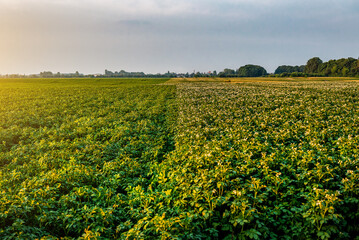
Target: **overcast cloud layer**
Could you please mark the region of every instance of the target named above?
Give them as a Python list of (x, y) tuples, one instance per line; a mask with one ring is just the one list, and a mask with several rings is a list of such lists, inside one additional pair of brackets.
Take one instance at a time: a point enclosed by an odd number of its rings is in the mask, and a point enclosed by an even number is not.
[(303, 65), (311, 57), (318, 56), (324, 60), (359, 56), (359, 32), (356, 27), (359, 22), (359, 1), (353, 0), (180, 0), (0, 0), (0, 74), (11, 73), (37, 73), (41, 71), (66, 72), (103, 73), (105, 69), (113, 70), (140, 71), (151, 73), (171, 71), (182, 72), (222, 70), (227, 67), (235, 69), (246, 64), (259, 64), (272, 73), (278, 65)]

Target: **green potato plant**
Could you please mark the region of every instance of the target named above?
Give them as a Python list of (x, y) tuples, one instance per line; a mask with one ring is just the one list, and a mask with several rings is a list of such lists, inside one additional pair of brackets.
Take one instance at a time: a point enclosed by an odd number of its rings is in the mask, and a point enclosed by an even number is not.
[(358, 83), (353, 81), (293, 81), (226, 83), (222, 82), (175, 82), (164, 79), (0, 79), (0, 239), (358, 239), (359, 233), (359, 132)]

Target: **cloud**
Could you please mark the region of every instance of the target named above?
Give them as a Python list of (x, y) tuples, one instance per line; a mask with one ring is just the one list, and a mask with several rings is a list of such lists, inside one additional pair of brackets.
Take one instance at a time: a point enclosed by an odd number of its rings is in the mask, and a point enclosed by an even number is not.
[(262, 64), (272, 70), (278, 64), (304, 64), (308, 58), (316, 55), (324, 57), (336, 56), (359, 55), (358, 31), (354, 27), (359, 20), (359, 2), (355, 0), (232, 0), (59, 0), (0, 0), (0, 28), (2, 32), (0, 40), (0, 66), (9, 69), (33, 69), (41, 71), (48, 69), (55, 71), (71, 71), (72, 66), (82, 66), (83, 72), (98, 72), (106, 68), (158, 72), (170, 70), (174, 71), (211, 70), (232, 67), (248, 63)]

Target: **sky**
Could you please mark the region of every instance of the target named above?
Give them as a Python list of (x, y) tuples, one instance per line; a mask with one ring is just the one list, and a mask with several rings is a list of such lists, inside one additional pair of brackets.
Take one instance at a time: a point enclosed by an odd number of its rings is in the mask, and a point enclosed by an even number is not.
[(78, 71), (82, 73), (103, 73), (105, 69), (113, 71), (141, 71), (147, 73), (182, 72), (194, 72), (221, 71), (225, 68), (237, 69), (241, 66), (248, 64), (262, 65), (269, 72), (273, 72), (280, 65), (304, 65), (311, 57), (320, 57), (323, 61), (349, 57), (359, 58), (359, 0), (183, 0), (179, 1), (171, 0), (0, 0), (0, 74), (9, 74), (13, 73), (28, 74), (48, 71), (65, 73)]

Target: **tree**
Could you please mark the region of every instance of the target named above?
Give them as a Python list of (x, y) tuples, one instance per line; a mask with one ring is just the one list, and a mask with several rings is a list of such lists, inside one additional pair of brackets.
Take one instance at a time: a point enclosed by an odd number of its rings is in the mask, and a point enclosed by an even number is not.
[(45, 72), (40, 72), (40, 77), (46, 78), (53, 77), (53, 73), (50, 71), (43, 71)]
[(197, 72), (197, 74), (196, 72), (194, 76), (195, 78), (202, 77), (202, 74), (200, 72)]
[(241, 77), (256, 77), (263, 76), (267, 74), (267, 72), (263, 67), (256, 65), (247, 65), (240, 67), (238, 70), (238, 76)]
[(336, 74), (337, 70), (337, 65), (334, 65), (331, 69), (331, 74), (334, 75)]
[(342, 69), (342, 75), (343, 77), (347, 76), (348, 72), (349, 74), (349, 69), (345, 67)]
[(231, 77), (229, 76), (234, 76), (235, 74), (235, 70), (226, 68), (225, 70), (224, 68), (224, 72), (226, 76)]
[(113, 74), (114, 73), (106, 69), (105, 70), (105, 76), (112, 76)]
[(305, 65), (304, 67), (304, 65), (300, 66), (293, 66), (284, 65), (277, 67), (277, 68), (274, 73), (274, 74), (289, 73), (300, 72), (304, 72)]
[(309, 59), (305, 67), (305, 73), (318, 73), (319, 68), (323, 62), (319, 57), (316, 57)]
[(217, 75), (220, 77), (235, 77), (236, 75), (236, 74), (235, 70), (226, 68), (225, 70), (224, 68), (223, 72), (221, 72)]

